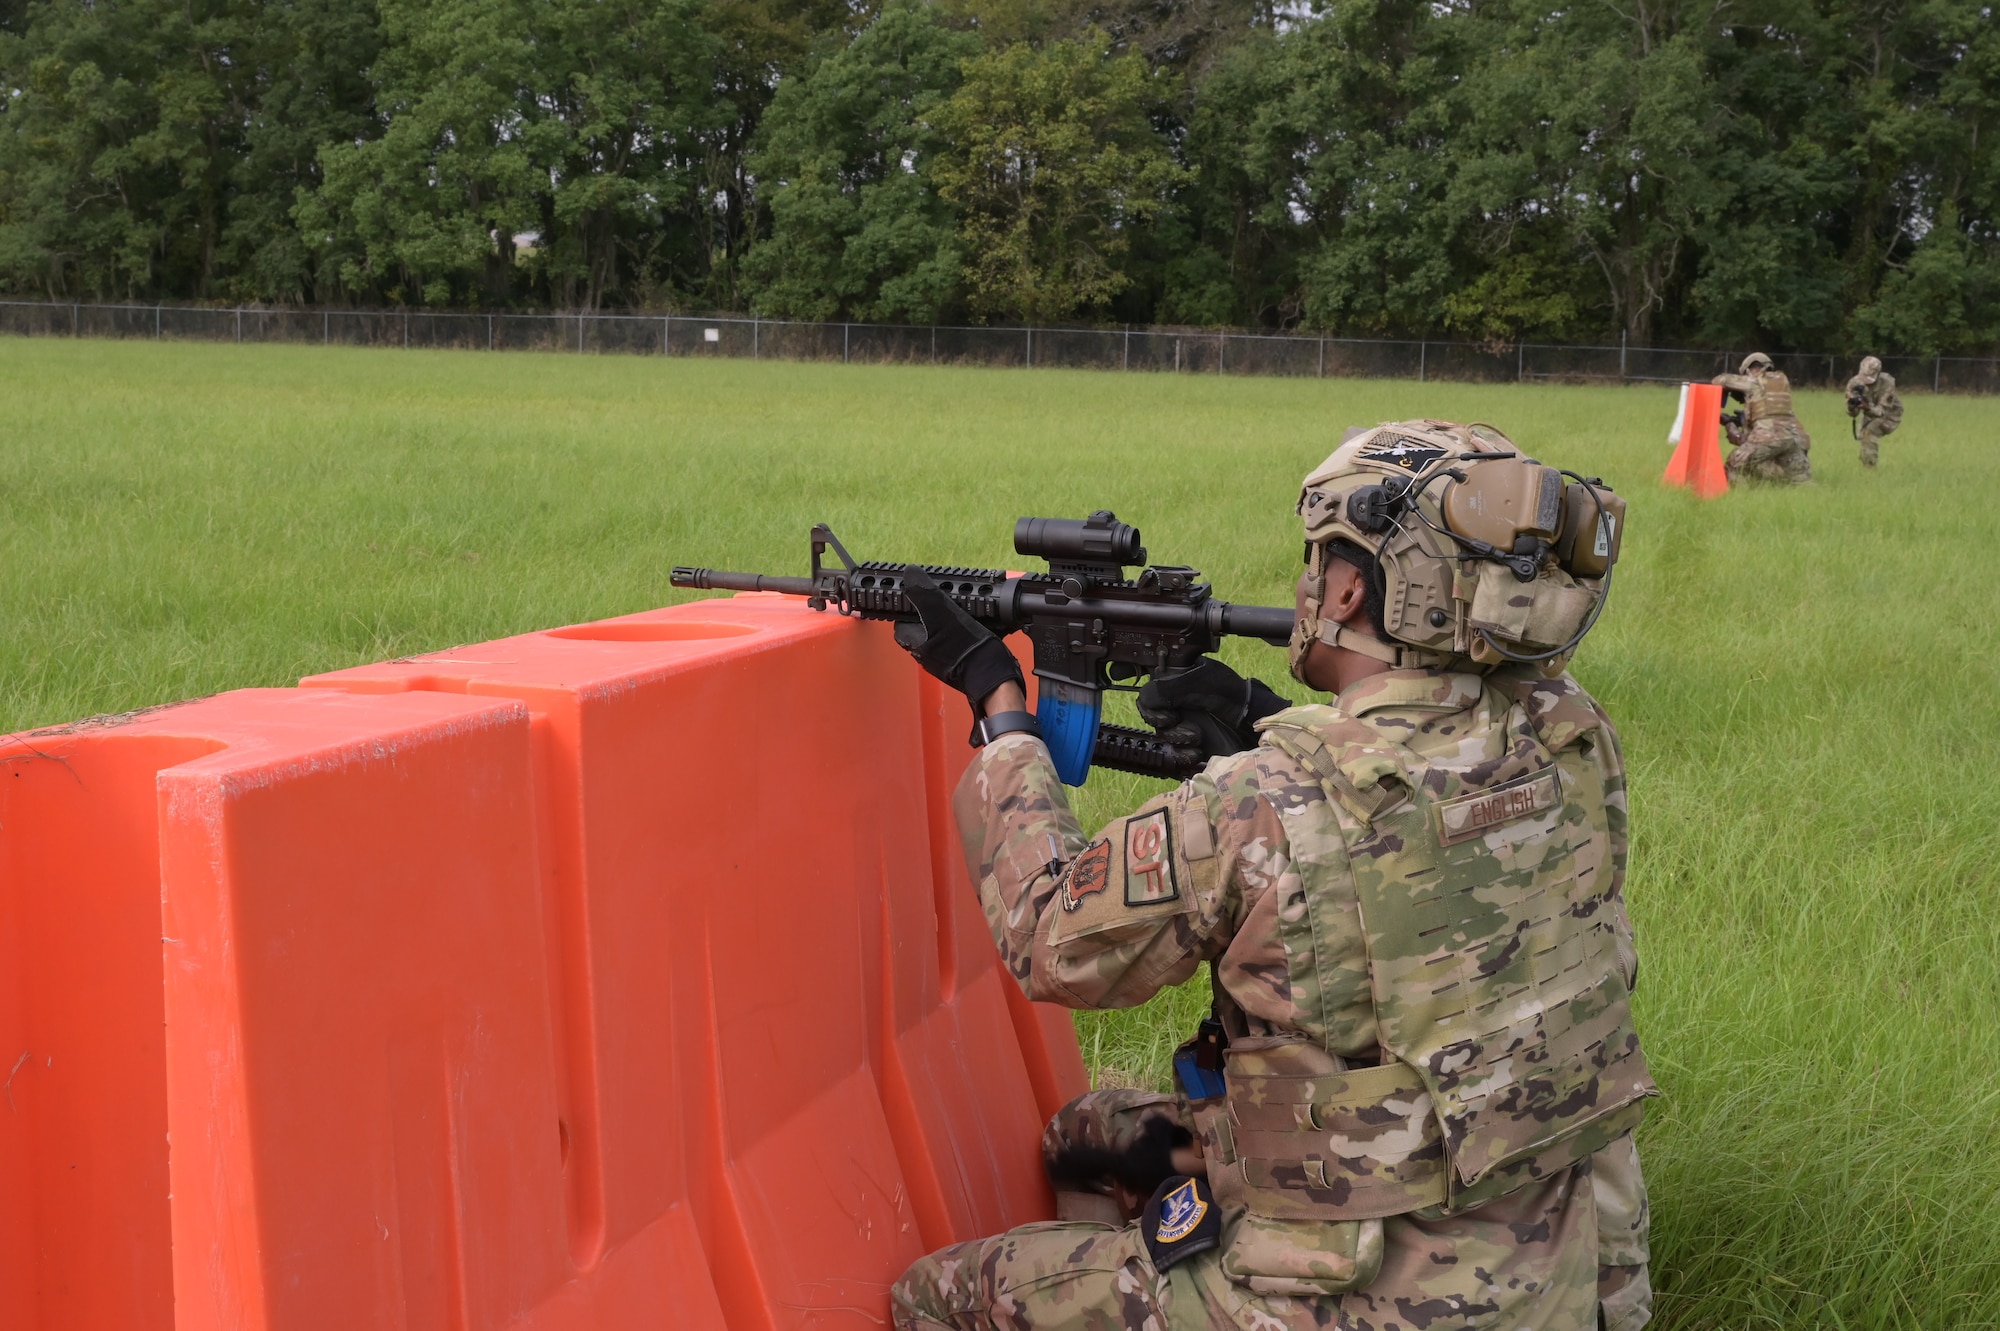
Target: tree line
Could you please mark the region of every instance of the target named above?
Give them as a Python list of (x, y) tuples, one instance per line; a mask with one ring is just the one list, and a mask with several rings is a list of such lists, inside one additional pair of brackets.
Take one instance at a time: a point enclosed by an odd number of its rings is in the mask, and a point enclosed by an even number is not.
[(501, 308), (751, 309), (768, 317), (909, 321), (1177, 323), (1512, 341), (1600, 339), (1944, 353), (2000, 346), (2000, 46), (1988, 0), (809, 0), (0, 0), (0, 291), (30, 297)]

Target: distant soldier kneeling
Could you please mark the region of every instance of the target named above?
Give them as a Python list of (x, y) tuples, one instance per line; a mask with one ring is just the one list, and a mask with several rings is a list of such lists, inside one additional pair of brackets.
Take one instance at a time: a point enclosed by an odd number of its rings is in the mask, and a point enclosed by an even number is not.
[(1812, 479), (1809, 458), (1810, 438), (1794, 413), (1788, 377), (1773, 369), (1771, 359), (1761, 351), (1745, 357), (1737, 375), (1718, 375), (1711, 381), (1744, 404), (1742, 425), (1727, 432), (1734, 447), (1724, 462), (1729, 480), (1755, 479), (1804, 484)]
[(1884, 370), (1878, 357), (1869, 356), (1862, 360), (1857, 374), (1847, 383), (1846, 405), (1849, 416), (1856, 418), (1859, 455), (1863, 466), (1872, 470), (1877, 466), (1881, 439), (1897, 429), (1902, 419), (1903, 406), (1895, 390), (1895, 379)]

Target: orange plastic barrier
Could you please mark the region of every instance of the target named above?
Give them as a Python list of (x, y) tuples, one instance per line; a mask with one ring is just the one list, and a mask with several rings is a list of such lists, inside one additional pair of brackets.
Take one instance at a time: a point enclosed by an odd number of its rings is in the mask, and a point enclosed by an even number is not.
[(0, 961), (21, 983), (0, 989), (0, 1040), (20, 1052), (0, 1119), (0, 1324), (11, 1328), (728, 1327), (881, 1326), (888, 1283), (923, 1250), (1049, 1214), (1036, 1146), (1042, 1121), (1085, 1081), (1067, 1013), (1026, 1003), (1000, 967), (961, 862), (947, 800), (967, 757), (965, 703), (921, 675), (880, 627), (811, 612), (796, 600), (752, 595), (522, 637), (10, 741), (0, 753)]
[(1685, 408), (1680, 427), (1680, 440), (1663, 477), (1663, 484), (1692, 488), (1701, 499), (1715, 498), (1727, 492), (1728, 484), (1718, 445), (1723, 389), (1714, 384), (1691, 384), (1687, 386)]

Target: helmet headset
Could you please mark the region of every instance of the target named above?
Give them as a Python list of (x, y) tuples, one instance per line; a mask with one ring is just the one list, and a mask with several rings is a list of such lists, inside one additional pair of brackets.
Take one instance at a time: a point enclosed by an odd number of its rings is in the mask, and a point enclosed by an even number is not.
[[(1352, 650), (1397, 667), (1436, 667), (1466, 660), (1485, 666), (1519, 661), (1556, 674), (1600, 615), (1622, 540), (1625, 503), (1600, 480), (1542, 465), (1491, 425), (1422, 420), (1394, 423), (1355, 433), (1304, 482), (1298, 507), (1306, 528), (1307, 587), (1292, 643), (1292, 672), (1297, 677), (1313, 641)], [(1382, 573), (1386, 641), (1322, 618), (1330, 543), (1343, 538), (1374, 557)]]

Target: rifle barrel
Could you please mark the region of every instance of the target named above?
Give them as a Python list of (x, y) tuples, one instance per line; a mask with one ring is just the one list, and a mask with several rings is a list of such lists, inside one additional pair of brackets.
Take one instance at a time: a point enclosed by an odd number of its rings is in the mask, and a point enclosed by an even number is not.
[(1219, 632), (1262, 639), (1273, 644), (1287, 644), (1291, 637), (1296, 616), (1293, 609), (1225, 603), (1216, 603), (1222, 611)]
[(677, 588), (746, 592), (755, 591), (777, 592), (790, 595), (809, 596), (815, 593), (814, 581), (809, 577), (795, 577), (724, 571), (676, 565), (670, 574), (670, 585)]

